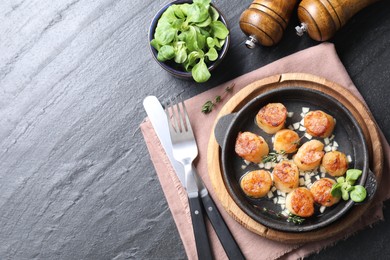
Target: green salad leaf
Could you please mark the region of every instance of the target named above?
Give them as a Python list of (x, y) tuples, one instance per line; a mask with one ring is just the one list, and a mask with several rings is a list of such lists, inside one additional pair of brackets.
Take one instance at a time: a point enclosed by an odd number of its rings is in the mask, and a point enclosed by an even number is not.
[(366, 190), (363, 186), (359, 185), (354, 185), (357, 179), (361, 176), (362, 172), (361, 170), (357, 169), (348, 169), (346, 173), (346, 177), (340, 177), (336, 179), (336, 183), (332, 186), (331, 193), (332, 197), (340, 197), (344, 200), (352, 199), (355, 202), (361, 202), (366, 198), (367, 194)]
[(150, 43), (153, 48), (158, 51), (157, 59), (162, 62), (172, 60), (176, 63), (181, 65), (185, 71), (191, 72), (193, 77), (196, 82), (204, 82), (208, 80), (211, 75), (206, 64), (218, 59), (218, 52), (224, 45), (229, 34), (227, 27), (219, 20), (220, 16), (217, 10), (210, 5), (211, 0), (194, 0), (192, 4), (185, 3), (183, 4), (175, 4), (168, 7), (161, 16), (157, 24), (153, 39)]

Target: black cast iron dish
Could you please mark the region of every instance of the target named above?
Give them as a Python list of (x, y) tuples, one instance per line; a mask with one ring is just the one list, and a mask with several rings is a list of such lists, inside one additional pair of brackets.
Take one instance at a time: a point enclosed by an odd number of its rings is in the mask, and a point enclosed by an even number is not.
[[(216, 138), (222, 149), (221, 154), (221, 160), (223, 172), (223, 178), (227, 189), (235, 203), (249, 216), (264, 226), (277, 230), (291, 232), (302, 232), (315, 230), (327, 226), (341, 217), (356, 203), (342, 200), (337, 204), (321, 213), (317, 207), (313, 217), (307, 218), (301, 225), (288, 222), (284, 219), (271, 215), (260, 210), (263, 206), (278, 213), (283, 209), (267, 197), (259, 199), (253, 199), (246, 196), (241, 189), (239, 183), (241, 177), (248, 171), (259, 169), (258, 165), (251, 163), (243, 170), (244, 161), (235, 152), (234, 148), (238, 133), (244, 131), (250, 131), (264, 137), (268, 144), (271, 152), (273, 146), (271, 140), (272, 136), (262, 131), (254, 122), (255, 116), (261, 107), (272, 102), (279, 102), (284, 104), (289, 112), (294, 112), (293, 116), (287, 119), (286, 126), (301, 121), (302, 107), (307, 107), (311, 110), (321, 109), (336, 118), (336, 126), (333, 133), (339, 145), (339, 150), (352, 157), (352, 161), (348, 168), (362, 169), (363, 173), (357, 183), (366, 187), (368, 194), (367, 202), (376, 191), (376, 182), (374, 174), (370, 173), (368, 151), (364, 136), (357, 122), (350, 112), (339, 102), (331, 96), (318, 91), (300, 87), (289, 87), (272, 91), (258, 96), (245, 105), (239, 112), (224, 116), (218, 121), (215, 131)], [(307, 141), (306, 137), (301, 139), (301, 144)], [(301, 137), (305, 133), (297, 131)], [(322, 143), (324, 139), (318, 138)]]

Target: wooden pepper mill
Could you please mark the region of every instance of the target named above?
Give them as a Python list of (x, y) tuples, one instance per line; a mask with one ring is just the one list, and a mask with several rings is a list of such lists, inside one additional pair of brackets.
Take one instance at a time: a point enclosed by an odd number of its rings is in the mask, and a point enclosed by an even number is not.
[(292, 12), (298, 0), (254, 0), (248, 8), (241, 15), (239, 23), (241, 29), (249, 38), (245, 43), (248, 48), (254, 48), (256, 43), (266, 46), (272, 46), (279, 42), (287, 25)]
[(371, 4), (379, 0), (302, 0), (298, 7), (298, 17), (302, 25), (295, 28), (299, 36), (302, 36), (304, 32), (307, 32), (312, 39), (319, 41), (325, 41), (333, 37), (337, 30), (338, 30), (354, 15), (359, 11)]

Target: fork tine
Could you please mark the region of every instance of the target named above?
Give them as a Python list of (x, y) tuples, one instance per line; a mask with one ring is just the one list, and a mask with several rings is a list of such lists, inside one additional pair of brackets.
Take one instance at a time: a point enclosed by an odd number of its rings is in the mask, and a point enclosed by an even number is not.
[(181, 102), (182, 104), (184, 116), (186, 126), (187, 130), (187, 132), (191, 132), (189, 133), (193, 134), (193, 131), (190, 123), (188, 114), (184, 101), (182, 100)]

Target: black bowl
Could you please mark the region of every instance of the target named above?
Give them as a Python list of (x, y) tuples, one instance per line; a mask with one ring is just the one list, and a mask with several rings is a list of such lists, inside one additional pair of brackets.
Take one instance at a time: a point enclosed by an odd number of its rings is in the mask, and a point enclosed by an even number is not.
[[(154, 17), (149, 28), (148, 38), (150, 50), (155, 61), (166, 71), (172, 75), (179, 78), (186, 79), (192, 79), (192, 73), (185, 71), (181, 64), (178, 64), (173, 61), (168, 61), (162, 62), (157, 59), (157, 51), (150, 43), (154, 37), (155, 30), (157, 26), (158, 21), (161, 16), (168, 7), (174, 4), (192, 3), (192, 1), (186, 0), (177, 0), (169, 3), (160, 9)], [(217, 67), (227, 54), (228, 49), (230, 45), (230, 33), (226, 38), (225, 42), (220, 51), (218, 51), (218, 56), (217, 60), (207, 63), (208, 69), (211, 72)], [(211, 4), (211, 6), (215, 8), (219, 14), (219, 20), (228, 28), (226, 20), (224, 16), (221, 12), (215, 5)]]
[[(316, 212), (312, 217), (308, 218), (301, 224), (295, 224), (261, 210), (264, 207), (278, 213), (283, 209), (267, 197), (259, 199), (248, 198), (241, 189), (239, 182), (241, 177), (248, 171), (258, 169), (258, 165), (250, 164), (243, 170), (244, 161), (235, 153), (235, 143), (238, 133), (244, 131), (250, 131), (263, 136), (272, 151), (272, 135), (266, 134), (255, 124), (254, 119), (259, 109), (269, 103), (278, 102), (283, 103), (289, 112), (294, 112), (293, 116), (287, 119), (286, 125), (301, 121), (302, 107), (307, 107), (311, 110), (322, 110), (336, 118), (336, 126), (333, 132), (339, 146), (339, 150), (352, 157), (349, 167), (363, 170), (362, 175), (356, 184), (365, 185), (369, 170), (369, 158), (367, 145), (362, 130), (354, 117), (342, 104), (332, 97), (319, 91), (298, 87), (286, 87), (286, 88), (274, 90), (258, 96), (245, 105), (239, 112), (222, 117), (217, 124), (215, 132), (216, 138), (222, 148), (221, 155), (221, 160), (223, 172), (223, 180), (230, 195), (237, 205), (248, 215), (253, 219), (265, 226), (277, 230), (291, 232), (302, 232), (315, 230), (327, 226), (341, 217), (355, 204), (352, 200), (345, 201), (341, 200), (338, 204), (326, 209), (322, 214), (319, 210), (320, 206), (316, 206)], [(307, 141), (306, 136), (300, 143)], [(298, 132), (300, 136), (305, 132)]]

